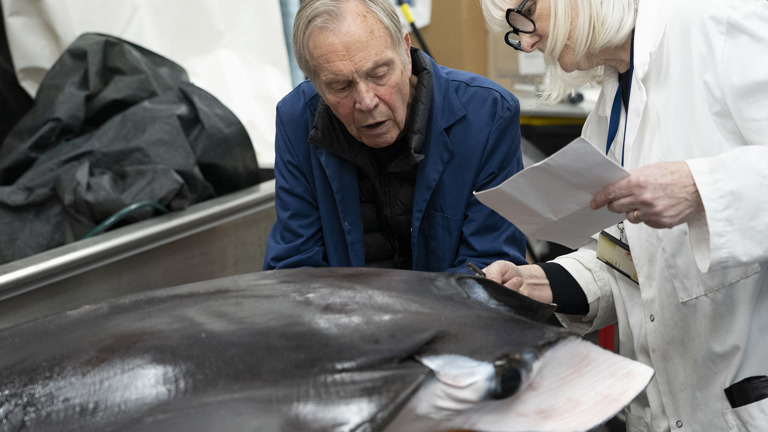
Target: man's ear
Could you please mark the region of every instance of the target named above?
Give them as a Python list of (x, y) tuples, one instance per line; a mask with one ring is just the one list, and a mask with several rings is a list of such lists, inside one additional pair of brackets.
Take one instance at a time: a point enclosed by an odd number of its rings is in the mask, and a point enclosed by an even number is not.
[(410, 34), (407, 32), (403, 32), (403, 35), (408, 62), (409, 71), (412, 66), (411, 59), (411, 45)]

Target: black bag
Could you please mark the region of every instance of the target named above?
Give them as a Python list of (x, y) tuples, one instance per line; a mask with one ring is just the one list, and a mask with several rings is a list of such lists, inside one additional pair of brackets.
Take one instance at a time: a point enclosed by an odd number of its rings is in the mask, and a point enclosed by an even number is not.
[(61, 56), (44, 77), (31, 110), (17, 123), (0, 148), (0, 263), (11, 261), (83, 238), (102, 221), (137, 202), (150, 202), (157, 205), (142, 207), (126, 216), (124, 224), (152, 217), (158, 208), (178, 210), (200, 201), (259, 183), (259, 170), (254, 150), (245, 128), (235, 115), (212, 95), (190, 83), (185, 70), (171, 61), (139, 46), (112, 36), (88, 33), (80, 36)]

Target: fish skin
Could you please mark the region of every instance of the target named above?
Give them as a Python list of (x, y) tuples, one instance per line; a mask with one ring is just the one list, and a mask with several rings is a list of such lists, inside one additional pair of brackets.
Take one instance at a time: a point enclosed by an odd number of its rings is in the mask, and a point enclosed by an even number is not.
[[(451, 354), (491, 364), (522, 352), (535, 353), (574, 335), (561, 328), (539, 323), (522, 316), (545, 318), (551, 309), (484, 279), (455, 274), (373, 269), (328, 268), (267, 271), (224, 278), (118, 298), (0, 330), (0, 431), (225, 431), (259, 430), (282, 431), (381, 431), (433, 373), (415, 358)], [(496, 381), (488, 384), (487, 396), (507, 397), (520, 387)], [(519, 366), (508, 361), (496, 374), (503, 379), (506, 369)]]

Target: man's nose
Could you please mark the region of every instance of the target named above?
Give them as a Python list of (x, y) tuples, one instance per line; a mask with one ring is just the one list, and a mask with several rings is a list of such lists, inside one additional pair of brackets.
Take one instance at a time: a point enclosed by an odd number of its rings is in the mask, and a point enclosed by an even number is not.
[(373, 109), (378, 102), (378, 97), (375, 90), (373, 85), (366, 82), (361, 82), (357, 87), (356, 91), (355, 108), (361, 111), (369, 111)]

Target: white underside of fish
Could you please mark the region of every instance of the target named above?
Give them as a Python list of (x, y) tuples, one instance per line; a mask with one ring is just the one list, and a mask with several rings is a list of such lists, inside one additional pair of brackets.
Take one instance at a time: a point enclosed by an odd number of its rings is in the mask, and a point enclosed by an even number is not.
[(575, 337), (565, 339), (546, 351), (534, 365), (529, 381), (515, 394), (505, 399), (494, 400), (488, 397), (489, 383), (493, 382), (494, 369), (491, 364), (463, 357), (451, 356), (427, 357), (419, 360), (434, 371), (436, 378), (422, 387), (383, 432), (409, 432), (457, 430), (491, 432), (566, 432), (589, 431), (608, 421), (645, 389), (653, 375), (652, 368), (604, 349), (586, 340)]

